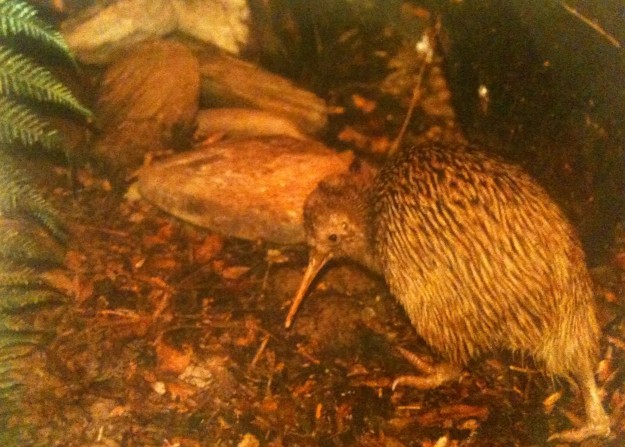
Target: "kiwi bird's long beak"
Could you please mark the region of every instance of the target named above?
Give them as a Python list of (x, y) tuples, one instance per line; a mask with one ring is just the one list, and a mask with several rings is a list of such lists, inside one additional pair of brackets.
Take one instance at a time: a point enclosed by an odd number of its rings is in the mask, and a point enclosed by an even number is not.
[(309, 255), (309, 262), (297, 292), (294, 298), (285, 321), (285, 328), (289, 328), (296, 313), (309, 287), (322, 267), (331, 259), (332, 255), (331, 253), (321, 253), (312, 248)]

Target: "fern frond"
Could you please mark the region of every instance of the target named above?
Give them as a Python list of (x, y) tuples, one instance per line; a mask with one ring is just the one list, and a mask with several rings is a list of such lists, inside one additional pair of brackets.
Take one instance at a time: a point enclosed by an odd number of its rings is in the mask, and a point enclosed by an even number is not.
[(4, 362), (0, 363), (0, 389), (2, 389), (1, 383), (5, 381), (4, 379), (10, 379), (12, 369), (12, 365), (10, 365)]
[[(0, 316), (0, 338), (6, 332), (23, 332), (25, 333), (32, 332), (32, 326), (29, 322), (17, 315), (8, 315), (4, 314)], [(0, 348), (0, 360), (2, 360), (2, 353)], [(0, 340), (0, 345), (2, 343)]]
[(43, 337), (43, 333), (36, 331), (26, 331), (0, 330), (0, 360), (2, 363), (25, 356), (31, 353), (33, 348), (40, 344)]
[(30, 264), (35, 263), (45, 263), (59, 265), (63, 262), (63, 252), (60, 246), (56, 244), (48, 237), (41, 235), (29, 228), (25, 221), (21, 222), (13, 219), (6, 219), (0, 216), (0, 256), (5, 258)]
[(88, 118), (92, 116), (91, 111), (80, 104), (71, 91), (48, 70), (37, 63), (33, 59), (16, 52), (10, 48), (0, 45), (0, 94), (17, 98), (24, 97), (42, 102), (52, 103), (63, 107), (73, 112)]
[(24, 263), (43, 262), (59, 265), (63, 262), (59, 252), (50, 251), (48, 246), (41, 243), (27, 234), (20, 233), (14, 229), (0, 226), (0, 256), (16, 261), (26, 262)]
[[(2, 401), (4, 407), (7, 401), (16, 401), (15, 395), (17, 390), (24, 387), (24, 385), (15, 379), (9, 378), (6, 379), (0, 376), (0, 398)], [(0, 435), (0, 444), (4, 446), (6, 445), (6, 439), (12, 440), (14, 435), (9, 437), (5, 432)], [(0, 415), (6, 415), (7, 413), (6, 409), (2, 408), (0, 411)], [(0, 423), (0, 426), (6, 426), (6, 423)]]
[[(49, 235), (54, 236), (58, 242), (66, 239), (66, 232), (55, 209), (31, 183), (30, 176), (20, 168), (5, 146), (38, 146), (54, 151), (62, 150), (62, 142), (57, 132), (28, 107), (38, 102), (52, 104), (91, 119), (91, 112), (79, 103), (68, 88), (56, 79), (47, 68), (40, 66), (35, 59), (40, 55), (58, 54), (77, 66), (61, 34), (39, 18), (36, 9), (23, 0), (0, 0), (0, 446), (32, 445), (17, 440), (23, 436), (29, 420), (22, 417), (25, 407), (21, 404), (19, 388), (29, 366), (29, 355), (50, 334), (33, 329), (33, 321), (37, 322), (35, 306), (62, 301), (60, 294), (51, 290), (54, 285), (54, 271), (43, 272), (33, 267), (40, 261), (59, 263), (63, 260), (60, 247)], [(18, 53), (19, 49), (27, 51), (34, 49), (37, 53), (28, 57)]]
[(18, 142), (26, 146), (31, 146), (36, 144), (40, 144), (47, 149), (54, 151), (61, 147), (61, 141), (56, 130), (50, 129), (48, 124), (43, 121), (27, 107), (5, 97), (0, 97), (0, 143), (11, 144)]
[[(15, 371), (14, 365), (8, 362), (0, 362), (0, 399), (4, 400), (12, 396), (11, 395), (16, 388), (22, 386), (15, 378), (14, 369)], [(0, 414), (2, 414), (3, 409), (4, 408), (0, 409)]]
[(57, 213), (52, 205), (48, 203), (41, 193), (29, 184), (29, 176), (21, 169), (17, 165), (9, 156), (2, 155), (0, 151), (0, 166), (2, 166), (2, 170), (0, 170), (0, 215), (12, 217), (16, 216), (20, 214), (25, 214), (33, 218), (38, 222), (60, 241), (66, 240), (66, 232)]
[(75, 62), (68, 47), (61, 34), (51, 26), (37, 17), (37, 10), (26, 2), (19, 0), (0, 0), (0, 37), (29, 38), (50, 48), (62, 55), (75, 66)]
[(21, 287), (0, 287), (0, 312), (18, 312), (33, 307), (54, 303), (60, 303), (64, 300), (62, 295), (57, 292), (48, 289)]
[[(23, 337), (22, 343), (16, 341), (15, 345), (8, 345), (3, 347), (0, 341), (0, 362), (6, 363), (24, 358), (32, 354), (36, 347), (41, 344), (44, 337), (32, 335), (27, 338)], [(24, 335), (20, 332), (11, 332), (7, 331), (7, 333)], [(4, 336), (4, 333), (0, 333), (0, 337)], [(18, 371), (14, 366), (14, 372)]]
[(33, 268), (5, 260), (0, 260), (0, 286), (7, 287), (44, 285), (44, 282), (39, 272)]

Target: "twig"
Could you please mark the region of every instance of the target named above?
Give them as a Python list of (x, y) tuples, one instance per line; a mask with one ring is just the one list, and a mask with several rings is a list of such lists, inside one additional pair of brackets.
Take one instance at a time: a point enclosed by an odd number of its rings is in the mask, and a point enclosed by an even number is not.
[(614, 46), (617, 48), (621, 48), (621, 43), (613, 36), (605, 30), (598, 24), (594, 21), (580, 13), (573, 7), (567, 4), (563, 1), (561, 1), (560, 4), (565, 10), (577, 18), (590, 27), (607, 40)]
[(418, 100), (421, 95), (421, 87), (422, 81), (426, 66), (428, 65), (425, 60), (421, 65), (420, 70), (417, 77), (417, 82), (413, 89), (412, 96), (404, 121), (400, 130), (397, 136), (393, 142), (389, 150), (389, 154), (393, 154), (396, 153), (403, 139), (405, 133), (410, 122), (413, 112)]
[(263, 353), (270, 339), (270, 335), (266, 335), (261, 343), (261, 344), (249, 366), (250, 370), (255, 368), (256, 365)]
[(417, 46), (417, 51), (423, 54), (423, 59), (417, 75), (416, 83), (413, 89), (412, 96), (403, 124), (397, 136), (391, 145), (389, 151), (389, 155), (396, 153), (400, 146), (411, 119), (415, 107), (421, 95), (421, 87), (426, 68), (430, 66), (433, 58), (435, 41), (440, 29), (440, 20), (437, 20), (436, 24), (427, 28)]
[(124, 237), (124, 238), (129, 236), (129, 233), (125, 232), (106, 228), (98, 227), (92, 225), (78, 224), (74, 223), (73, 225), (82, 229), (94, 231), (109, 235)]
[(509, 370), (517, 372), (527, 374), (529, 375), (538, 373), (538, 371), (534, 369), (526, 368), (513, 365), (509, 365)]

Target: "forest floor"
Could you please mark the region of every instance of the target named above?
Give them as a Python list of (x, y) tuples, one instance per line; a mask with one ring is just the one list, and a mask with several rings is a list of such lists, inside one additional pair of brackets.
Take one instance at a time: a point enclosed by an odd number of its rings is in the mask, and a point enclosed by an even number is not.
[[(584, 413), (580, 396), (564, 382), (545, 377), (528, 358), (499, 352), (471, 364), (460, 380), (429, 391), (390, 387), (396, 376), (415, 372), (397, 348), (432, 356), (380, 279), (352, 264), (330, 264), (314, 284), (289, 330), (283, 324), (307, 261), (306, 246), (282, 246), (232, 239), (189, 225), (140, 200), (131, 199), (86, 165), (78, 168), (76, 192), (69, 185), (67, 168), (44, 161), (31, 169), (68, 226), (70, 235), (65, 270), (67, 302), (48, 316), (55, 319), (55, 336), (33, 361), (31, 375), (26, 378), (26, 413), (33, 428), (32, 445), (75, 447), (225, 447), (357, 447), (545, 446), (548, 434), (583, 423)], [(612, 413), (615, 434), (610, 441), (586, 441), (585, 446), (625, 446), (625, 320), (625, 254), (614, 251), (611, 263), (596, 269), (597, 297), (603, 332), (599, 377), (605, 407)], [(388, 113), (366, 98), (344, 92), (327, 101), (343, 108), (345, 122), (331, 124), (332, 146), (367, 146), (374, 158), (389, 149)], [(396, 129), (404, 118), (394, 111)], [(441, 94), (442, 100), (448, 108), (449, 94)], [(377, 132), (377, 139), (363, 136)]]
[[(82, 168), (78, 176), (80, 187), (74, 197), (68, 185), (66, 168), (45, 166), (38, 169), (46, 190), (69, 224), (71, 236), (67, 258), (68, 302), (57, 313), (56, 336), (34, 363), (26, 398), (34, 431), (32, 445), (85, 446), (240, 446), (366, 446), (543, 446), (549, 433), (578, 424), (584, 415), (580, 397), (564, 383), (555, 382), (541, 374), (529, 360), (503, 353), (477, 361), (458, 381), (427, 392), (406, 388), (390, 389), (394, 377), (414, 371), (397, 350), (399, 346), (422, 354), (430, 354), (381, 280), (351, 264), (332, 264), (314, 285), (290, 329), (284, 329), (284, 317), (301, 278), (308, 255), (304, 246), (279, 246), (229, 239), (184, 223), (141, 201), (129, 200), (111, 190), (108, 181)], [(625, 446), (623, 369), (624, 323), (614, 324), (620, 308), (607, 302), (611, 292), (604, 290), (599, 297), (602, 322), (608, 322), (602, 342), (601, 381), (604, 387), (604, 401), (617, 424), (613, 441), (589, 441), (585, 445)]]

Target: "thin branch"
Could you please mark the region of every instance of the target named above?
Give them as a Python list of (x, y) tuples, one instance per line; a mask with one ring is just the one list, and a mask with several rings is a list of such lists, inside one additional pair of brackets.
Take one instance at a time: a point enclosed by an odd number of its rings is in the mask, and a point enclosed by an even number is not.
[(435, 42), (440, 30), (441, 23), (439, 18), (434, 25), (427, 28), (417, 46), (419, 52), (423, 54), (423, 59), (417, 74), (416, 82), (413, 89), (412, 96), (403, 124), (397, 136), (388, 151), (389, 155), (395, 154), (398, 150), (403, 140), (404, 135), (409, 125), (415, 108), (421, 96), (421, 88), (426, 69), (431, 66), (434, 53)]
[(598, 24), (594, 21), (580, 13), (576, 9), (562, 1), (560, 3), (563, 8), (568, 12), (577, 18), (590, 27), (607, 40), (614, 46), (617, 48), (621, 48), (621, 43), (613, 36), (605, 30)]

